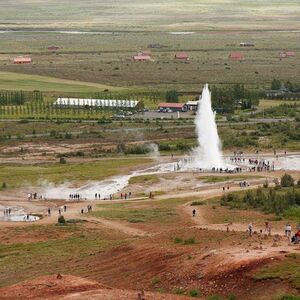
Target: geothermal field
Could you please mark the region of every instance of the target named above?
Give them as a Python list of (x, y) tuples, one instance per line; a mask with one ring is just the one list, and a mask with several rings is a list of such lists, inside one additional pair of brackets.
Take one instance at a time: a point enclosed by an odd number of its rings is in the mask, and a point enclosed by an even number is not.
[(0, 288), (0, 300), (32, 299), (129, 300), (178, 300), (183, 299), (216, 300), (300, 300), (300, 99), (299, 18), (300, 4), (295, 0), (285, 3), (269, 0), (187, 1), (142, 1), (17, 0), (0, 3)]

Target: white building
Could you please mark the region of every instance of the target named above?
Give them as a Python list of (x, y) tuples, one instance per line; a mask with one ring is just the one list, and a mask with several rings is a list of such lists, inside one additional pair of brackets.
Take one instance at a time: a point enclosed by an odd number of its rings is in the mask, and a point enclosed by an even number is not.
[(186, 104), (187, 110), (192, 111), (196, 111), (198, 108), (199, 101), (188, 101)]
[(72, 107), (76, 106), (77, 107), (87, 107), (110, 108), (127, 108), (132, 109), (136, 108), (139, 102), (140, 101), (134, 100), (126, 100), (104, 99), (93, 99), (73, 98), (59, 98), (55, 101), (54, 105), (61, 106)]

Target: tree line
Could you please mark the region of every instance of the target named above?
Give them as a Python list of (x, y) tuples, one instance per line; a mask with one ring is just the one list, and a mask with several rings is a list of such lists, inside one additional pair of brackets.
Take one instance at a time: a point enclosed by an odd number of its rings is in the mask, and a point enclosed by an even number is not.
[(37, 101), (41, 101), (43, 100), (43, 96), (41, 92), (37, 91), (30, 92), (18, 91), (0, 91), (0, 105), (22, 105), (27, 101), (33, 101), (33, 100)]

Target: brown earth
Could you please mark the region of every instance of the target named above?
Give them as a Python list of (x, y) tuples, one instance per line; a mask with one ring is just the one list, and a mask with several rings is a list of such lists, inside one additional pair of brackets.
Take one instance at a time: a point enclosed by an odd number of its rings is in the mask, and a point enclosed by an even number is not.
[[(107, 250), (95, 252), (91, 255), (73, 258), (66, 261), (64, 267), (80, 278), (63, 274), (63, 280), (57, 280), (54, 275), (42, 277), (0, 289), (0, 299), (18, 299), (22, 294), (22, 299), (137, 299), (137, 291), (143, 289), (147, 290), (145, 299), (186, 299), (174, 295), (175, 290), (181, 289), (188, 292), (194, 289), (200, 291), (202, 297), (215, 294), (227, 297), (232, 293), (242, 300), (269, 300), (271, 295), (286, 293), (298, 294), (288, 281), (255, 281), (252, 275), (263, 266), (270, 265), (283, 259), (287, 253), (296, 253), (300, 251), (299, 247), (289, 245), (282, 231), (283, 222), (274, 224), (272, 236), (260, 234), (266, 215), (257, 211), (247, 211), (229, 210), (219, 206), (214, 209), (211, 200), (223, 194), (221, 183), (192, 190), (176, 190), (176, 186), (182, 179), (179, 174), (177, 179), (173, 177), (171, 181), (174, 188), (173, 193), (164, 194), (151, 199), (135, 199), (127, 200), (129, 208), (142, 209), (155, 207), (160, 201), (173, 198), (187, 200), (175, 207), (176, 217), (169, 222), (158, 220), (142, 223), (131, 223), (119, 220), (110, 220), (92, 217), (87, 214), (81, 215), (80, 208), (90, 204), (95, 208), (95, 204), (111, 204), (105, 201), (66, 202), (62, 200), (44, 201), (32, 201), (20, 200), (18, 193), (12, 199), (7, 195), (1, 195), (1, 202), (25, 207), (28, 211), (45, 214), (47, 207), (52, 207), (53, 213), (50, 217), (46, 216), (35, 224), (14, 223), (2, 222), (0, 233), (0, 244), (31, 243), (53, 239), (64, 239), (74, 233), (61, 230), (54, 225), (57, 221), (57, 208), (66, 203), (68, 208), (64, 217), (85, 220), (79, 229), (85, 234), (91, 232), (98, 233), (115, 240), (126, 239), (125, 243)], [(196, 217), (190, 216), (193, 208), (189, 205), (192, 200), (206, 200), (208, 204), (196, 206)], [(249, 220), (254, 221), (254, 229), (258, 232), (249, 238), (246, 231)], [(26, 278), (32, 278), (46, 273), (42, 270), (36, 270), (33, 265)], [(270, 177), (280, 177), (283, 173), (278, 171), (273, 173), (260, 173), (259, 175)], [(265, 182), (264, 178), (253, 181), (249, 188), (255, 188)], [(242, 190), (235, 182), (225, 183), (230, 187), (230, 191)], [(222, 221), (226, 215), (234, 216), (236, 221), (230, 223)], [(176, 237), (184, 241), (193, 238), (194, 242), (188, 243), (176, 242)], [(44, 229), (38, 230), (33, 229), (40, 225)], [(124, 202), (116, 199), (114, 203)], [(163, 294), (154, 292), (163, 290)], [(292, 173), (299, 176), (297, 172)]]

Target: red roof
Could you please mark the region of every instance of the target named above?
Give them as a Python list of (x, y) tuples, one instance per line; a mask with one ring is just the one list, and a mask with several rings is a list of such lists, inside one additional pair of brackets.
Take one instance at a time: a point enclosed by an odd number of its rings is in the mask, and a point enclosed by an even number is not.
[(136, 55), (132, 57), (134, 58), (132, 59), (137, 60), (151, 60), (151, 57), (148, 55)]
[(285, 52), (287, 56), (292, 57), (290, 56), (295, 56), (295, 52), (293, 51), (287, 51)]
[(231, 54), (230, 52), (229, 58), (233, 60), (243, 60), (244, 58), (244, 54), (240, 52), (232, 52)]
[(175, 56), (176, 59), (188, 59), (188, 57), (187, 53), (183, 52), (178, 52), (180, 53), (176, 53)]
[(182, 108), (186, 105), (183, 103), (161, 103), (160, 102), (159, 107), (164, 108)]
[(14, 63), (31, 63), (32, 59), (29, 57), (16, 57), (18, 58), (14, 58)]

